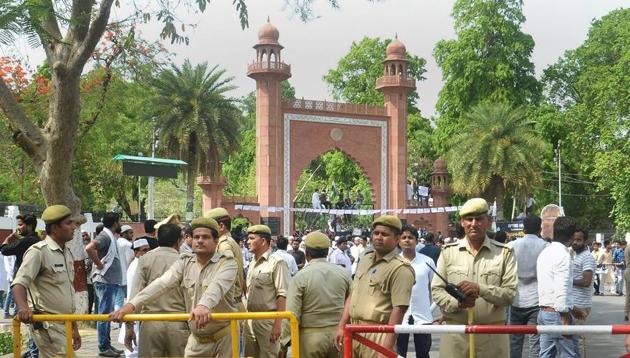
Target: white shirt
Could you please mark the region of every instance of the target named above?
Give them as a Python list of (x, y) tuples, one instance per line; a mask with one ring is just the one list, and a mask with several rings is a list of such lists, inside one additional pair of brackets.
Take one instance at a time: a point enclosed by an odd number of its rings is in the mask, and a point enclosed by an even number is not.
[(125, 239), (120, 237), (116, 240), (118, 248), (119, 256), (119, 260), (121, 268), (122, 278), (122, 284), (124, 287), (128, 283), (127, 279), (127, 275), (128, 267), (134, 258), (134, 252), (132, 247), (132, 243)]
[(320, 193), (316, 191), (312, 195), (312, 208), (317, 209), (321, 208), (320, 197)]
[(285, 250), (277, 249), (274, 253), (280, 256), (288, 265), (289, 272), (291, 276), (295, 275), (298, 271), (299, 270), (296, 262), (293, 256), (290, 254)]
[(4, 260), (3, 260), (5, 275), (6, 273), (6, 281), (10, 283), (11, 282), (13, 281), (14, 277), (14, 269), (16, 258), (15, 254), (10, 256), (3, 256)]
[(403, 318), (403, 324), (408, 324), (409, 315), (413, 317), (414, 325), (431, 324), (433, 321), (433, 316), (431, 310), (432, 299), (431, 298), (431, 284), (434, 274), (427, 265), (435, 269), (436, 267), (432, 259), (424, 254), (416, 253), (415, 258), (410, 262), (415, 272), (415, 283), (412, 289), (411, 297), (409, 306)]
[(573, 306), (572, 281), (572, 264), (570, 255), (567, 247), (558, 242), (554, 241), (541, 252), (537, 260), (538, 295), (540, 306), (545, 306), (554, 308), (557, 312), (568, 312)]
[[(132, 284), (134, 280), (135, 275), (138, 263), (137, 258), (129, 264), (127, 272), (122, 274), (130, 284), (127, 287), (127, 300), (129, 299), (132, 289)], [(126, 348), (124, 349), (126, 358), (134, 358), (138, 357), (138, 346), (132, 343), (134, 350), (133, 352), (128, 351)], [(124, 340), (126, 331), (126, 325), (122, 324), (118, 340), (119, 343), (124, 344)], [(140, 326), (139, 322), (134, 322), (134, 329), (136, 336), (136, 343), (139, 344), (139, 330)]]
[(537, 264), (537, 259), (541, 253), (549, 244), (537, 236), (530, 234), (526, 234), (525, 236), (509, 243), (508, 247), (512, 248), (517, 267), (518, 282), (515, 299), (512, 306), (523, 308), (535, 307), (539, 306), (538, 295)]
[(352, 263), (350, 259), (347, 254), (338, 248), (336, 248), (330, 255), (328, 259), (330, 263), (342, 266), (348, 271), (349, 275), (352, 275)]

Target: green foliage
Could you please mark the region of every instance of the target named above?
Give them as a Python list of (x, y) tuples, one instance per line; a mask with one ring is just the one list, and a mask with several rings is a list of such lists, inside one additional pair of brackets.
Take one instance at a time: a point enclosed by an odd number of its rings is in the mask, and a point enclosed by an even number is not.
[[(255, 126), (256, 118), (256, 100), (254, 91), (241, 98), (241, 110), (244, 115), (244, 122), (240, 140), (241, 146), (240, 150), (234, 152), (228, 156), (222, 167), (222, 174), (227, 178), (227, 185), (224, 190), (224, 195), (235, 196), (256, 196), (256, 179), (255, 175), (256, 167), (255, 163), (256, 137), (256, 130)], [(287, 81), (282, 81), (281, 94), (283, 99), (295, 99), (295, 88)]]
[(1, 332), (0, 335), (0, 355), (3, 355), (8, 354), (13, 352), (13, 338), (11, 333), (9, 332)]
[[(386, 47), (392, 40), (386, 39), (364, 37), (360, 42), (353, 42), (348, 53), (338, 61), (337, 67), (328, 71), (323, 79), (329, 86), (335, 100), (342, 100), (352, 103), (376, 105), (383, 105), (384, 101), (383, 94), (376, 90), (376, 79), (384, 75), (384, 66), (382, 62), (385, 58)], [(424, 67), (426, 62), (423, 58), (407, 53), (406, 58), (409, 62), (408, 76), (419, 81), (424, 79), (423, 75), (426, 71)], [(410, 114), (418, 111), (415, 105), (419, 96), (415, 90), (408, 97)]]
[(408, 145), (407, 153), (408, 161), (408, 176), (415, 179), (418, 183), (427, 186), (431, 183), (431, 175), (433, 168), (433, 161), (438, 157), (433, 147), (432, 138), (433, 130), (428, 119), (422, 117), (419, 112), (415, 114), (411, 114), (407, 117), (408, 121), (407, 131)]
[(541, 95), (539, 84), (534, 76), (534, 65), (530, 59), (534, 44), (533, 38), (521, 31), (521, 25), (525, 20), (522, 11), (522, 0), (495, 1), (472, 0), (457, 0), (453, 9), (457, 39), (439, 41), (434, 50), (435, 59), (442, 70), (444, 85), (440, 92), (436, 107), (440, 115), (436, 132), (436, 144), (439, 152), (443, 153), (448, 149), (444, 145), (450, 137), (459, 132), (465, 125), (463, 118), (470, 108), (482, 101), (505, 102), (515, 106), (520, 106), (538, 103)]
[(580, 173), (596, 181), (602, 194), (610, 193), (614, 202), (611, 212), (618, 229), (630, 229), (630, 168), (627, 164), (630, 153), (630, 123), (628, 119), (630, 115), (630, 50), (630, 9), (618, 9), (593, 22), (586, 41), (575, 50), (567, 51), (559, 61), (545, 70), (543, 78), (546, 93), (551, 104), (559, 110), (567, 131), (566, 140), (563, 145), (567, 145), (575, 158), (577, 167)]
[[(491, 202), (496, 198), (499, 206), (503, 199), (506, 188), (510, 188), (522, 197), (532, 191), (533, 186), (541, 182), (541, 159), (549, 150), (549, 145), (536, 133), (533, 123), (528, 119), (523, 109), (513, 109), (506, 103), (481, 103), (473, 108), (466, 118), (466, 124), (460, 133), (451, 138), (447, 155), (448, 166), (453, 176), (452, 187), (455, 192), (466, 195), (481, 195)], [(497, 216), (502, 218), (499, 207)]]
[(237, 88), (231, 84), (233, 77), (225, 77), (225, 70), (219, 69), (217, 65), (211, 68), (205, 63), (194, 66), (187, 59), (181, 68), (174, 66), (162, 72), (158, 78), (152, 83), (156, 93), (152, 101), (152, 110), (157, 120), (162, 141), (162, 149), (166, 152), (190, 163), (194, 170), (211, 177), (218, 175), (219, 159), (238, 149), (238, 137), (242, 121), (240, 112), (235, 105), (235, 100), (226, 96), (227, 92)]

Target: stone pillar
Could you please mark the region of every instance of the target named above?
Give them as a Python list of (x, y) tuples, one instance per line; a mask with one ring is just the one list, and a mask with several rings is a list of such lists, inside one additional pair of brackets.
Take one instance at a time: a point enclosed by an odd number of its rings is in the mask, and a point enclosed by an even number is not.
[(383, 62), (385, 70), (383, 76), (376, 80), (376, 88), (384, 94), (385, 104), (389, 118), (388, 127), (388, 183), (382, 184), (387, 186), (388, 202), (381, 204), (389, 208), (405, 208), (407, 204), (406, 192), (407, 170), (407, 98), (409, 93), (415, 89), (415, 80), (407, 76), (408, 64), (405, 45), (396, 38), (387, 47), (386, 58)]
[(197, 183), (201, 188), (203, 193), (202, 200), (202, 215), (211, 209), (222, 206), (223, 190), (227, 184), (226, 179), (222, 176), (214, 180), (208, 177), (202, 176), (197, 178)]

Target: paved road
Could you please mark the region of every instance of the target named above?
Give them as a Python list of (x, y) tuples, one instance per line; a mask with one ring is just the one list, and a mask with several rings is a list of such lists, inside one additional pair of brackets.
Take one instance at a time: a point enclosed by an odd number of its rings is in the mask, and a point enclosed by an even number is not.
[[(603, 325), (623, 323), (623, 313), (624, 297), (608, 296), (595, 296), (593, 299), (594, 302), (593, 309), (587, 323)], [(594, 335), (587, 338), (587, 357), (608, 358), (618, 357), (624, 353), (624, 336), (600, 335)], [(81, 329), (83, 340), (82, 349), (77, 352), (79, 357), (96, 357), (98, 353), (96, 331), (93, 329)], [(431, 358), (438, 357), (438, 354), (440, 341), (438, 336), (434, 334), (431, 352)], [(6, 329), (10, 329), (10, 321), (6, 320), (0, 320), (0, 327)], [(410, 342), (408, 358), (415, 358), (414, 348), (412, 343)], [(117, 342), (118, 330), (112, 331), (112, 342)], [(123, 348), (120, 344), (115, 343), (116, 347)], [(4, 357), (11, 357), (10, 354)]]

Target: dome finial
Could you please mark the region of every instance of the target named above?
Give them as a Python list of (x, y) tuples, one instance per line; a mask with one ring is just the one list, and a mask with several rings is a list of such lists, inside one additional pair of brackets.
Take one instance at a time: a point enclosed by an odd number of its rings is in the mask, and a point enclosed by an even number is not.
[(270, 16), (268, 15), (267, 19), (267, 23), (270, 23)]
[(395, 32), (395, 39), (398, 39), (398, 32)]

